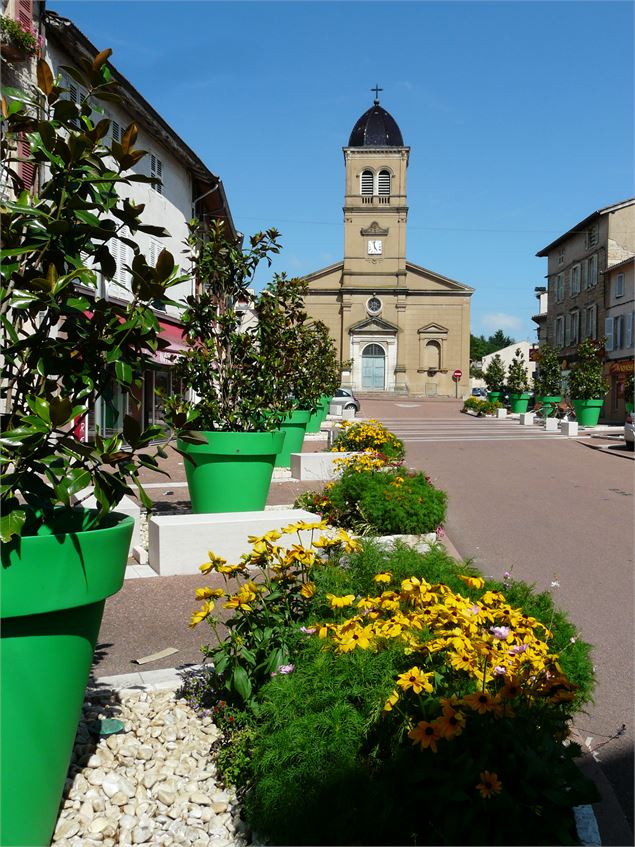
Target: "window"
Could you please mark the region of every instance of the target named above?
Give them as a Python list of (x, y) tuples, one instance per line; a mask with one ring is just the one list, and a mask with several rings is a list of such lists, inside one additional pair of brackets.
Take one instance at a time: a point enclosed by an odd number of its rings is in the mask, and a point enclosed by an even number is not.
[(614, 340), (614, 349), (618, 350), (623, 347), (623, 336), (624, 320), (622, 314), (614, 318), (613, 334)]
[(588, 288), (588, 271), (587, 262), (583, 262), (581, 266), (581, 286), (584, 291)]
[[(113, 280), (115, 284), (113, 292), (114, 296), (123, 297), (126, 295), (122, 289), (129, 290), (130, 273), (125, 266), (129, 264), (130, 259), (129, 255), (130, 249), (127, 244), (118, 239), (113, 239), (111, 250), (116, 262), (117, 268)], [(119, 233), (120, 238), (129, 238), (130, 234), (127, 227), (123, 227)]]
[(565, 256), (565, 248), (563, 247), (559, 250), (557, 258), (557, 263), (559, 266), (564, 264)]
[(151, 176), (161, 181), (153, 184), (152, 187), (158, 194), (163, 194), (162, 169), (162, 163), (160, 159), (153, 154), (150, 155), (150, 164)]
[(585, 332), (585, 337), (589, 337), (595, 339), (597, 334), (596, 321), (597, 323), (597, 309), (594, 304), (586, 309)]
[(561, 273), (556, 276), (555, 281), (555, 298), (556, 302), (561, 302), (564, 298), (564, 275), (565, 274)]
[(579, 264), (572, 267), (571, 272), (571, 295), (575, 296), (580, 293), (580, 280), (581, 268)]
[(556, 317), (555, 326), (555, 345), (558, 347), (564, 347), (564, 320), (562, 316)]
[(579, 342), (580, 320), (580, 311), (575, 311), (570, 314), (570, 334), (569, 343), (576, 346)]
[(598, 280), (598, 257), (596, 253), (588, 259), (588, 286), (591, 287), (596, 285)]
[(382, 196), (386, 196), (390, 195), (390, 186), (391, 178), (390, 173), (386, 170), (381, 170), (378, 175), (378, 195)]
[(614, 350), (614, 318), (606, 318), (604, 326), (605, 344), (605, 350), (610, 351)]
[(635, 314), (634, 312), (631, 312), (626, 315), (625, 327), (624, 348), (631, 348), (633, 345), (633, 326)]
[(620, 273), (616, 275), (615, 284), (615, 297), (619, 298), (624, 296), (624, 273)]
[(364, 170), (361, 175), (361, 195), (372, 195), (373, 193), (374, 176), (372, 171), (368, 170)]
[(599, 241), (599, 228), (597, 223), (588, 228), (585, 234), (585, 242), (586, 249), (591, 249), (597, 245)]

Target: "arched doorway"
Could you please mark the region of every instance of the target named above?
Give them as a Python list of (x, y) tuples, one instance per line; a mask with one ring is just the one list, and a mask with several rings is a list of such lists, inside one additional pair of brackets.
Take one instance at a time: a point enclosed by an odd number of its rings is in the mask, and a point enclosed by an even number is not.
[(366, 346), (362, 353), (362, 389), (375, 390), (384, 390), (385, 386), (385, 363), (386, 357), (385, 350), (379, 344), (371, 343)]

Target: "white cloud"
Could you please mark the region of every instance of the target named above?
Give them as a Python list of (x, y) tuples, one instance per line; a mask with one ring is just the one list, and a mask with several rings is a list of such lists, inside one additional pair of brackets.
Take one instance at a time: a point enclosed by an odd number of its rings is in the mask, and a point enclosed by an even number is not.
[(516, 316), (503, 313), (488, 313), (482, 316), (481, 324), (487, 329), (495, 330), (500, 329), (504, 331), (515, 330), (521, 330), (524, 325), (522, 320)]

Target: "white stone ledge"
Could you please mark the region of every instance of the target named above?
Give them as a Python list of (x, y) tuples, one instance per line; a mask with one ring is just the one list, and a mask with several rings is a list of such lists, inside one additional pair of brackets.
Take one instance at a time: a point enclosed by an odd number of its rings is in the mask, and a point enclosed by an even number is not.
[[(231, 564), (237, 563), (242, 555), (251, 551), (251, 545), (247, 540), (250, 535), (260, 536), (271, 530), (299, 521), (315, 522), (320, 520), (319, 516), (301, 509), (286, 509), (288, 510), (239, 512), (210, 514), (189, 514), (152, 516), (149, 521), (149, 564), (160, 576), (169, 575), (200, 574), (199, 566), (208, 560), (208, 550), (224, 558)], [(277, 543), (284, 547), (298, 542), (298, 534), (281, 537)], [(311, 532), (300, 532), (300, 537), (305, 544), (310, 544)]]
[[(133, 501), (130, 497), (124, 495), (114, 510), (134, 518), (134, 527), (128, 555), (134, 556), (134, 549), (141, 546), (140, 525), (141, 510), (139, 505)], [(92, 493), (92, 488), (84, 489), (71, 496), (71, 501), (74, 505), (81, 506), (88, 509), (94, 509), (99, 508), (95, 497)]]
[(338, 467), (335, 460), (357, 455), (353, 452), (317, 452), (313, 453), (291, 453), (291, 478), (302, 481), (324, 481), (334, 479), (338, 474)]

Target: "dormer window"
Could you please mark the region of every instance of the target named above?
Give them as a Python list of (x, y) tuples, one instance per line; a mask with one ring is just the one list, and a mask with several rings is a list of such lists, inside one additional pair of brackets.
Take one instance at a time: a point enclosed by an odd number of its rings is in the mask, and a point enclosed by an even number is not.
[(390, 188), (391, 176), (388, 170), (381, 170), (378, 175), (377, 195), (382, 196), (390, 196)]
[(361, 175), (361, 195), (373, 195), (374, 179), (374, 173), (370, 170), (364, 170)]

